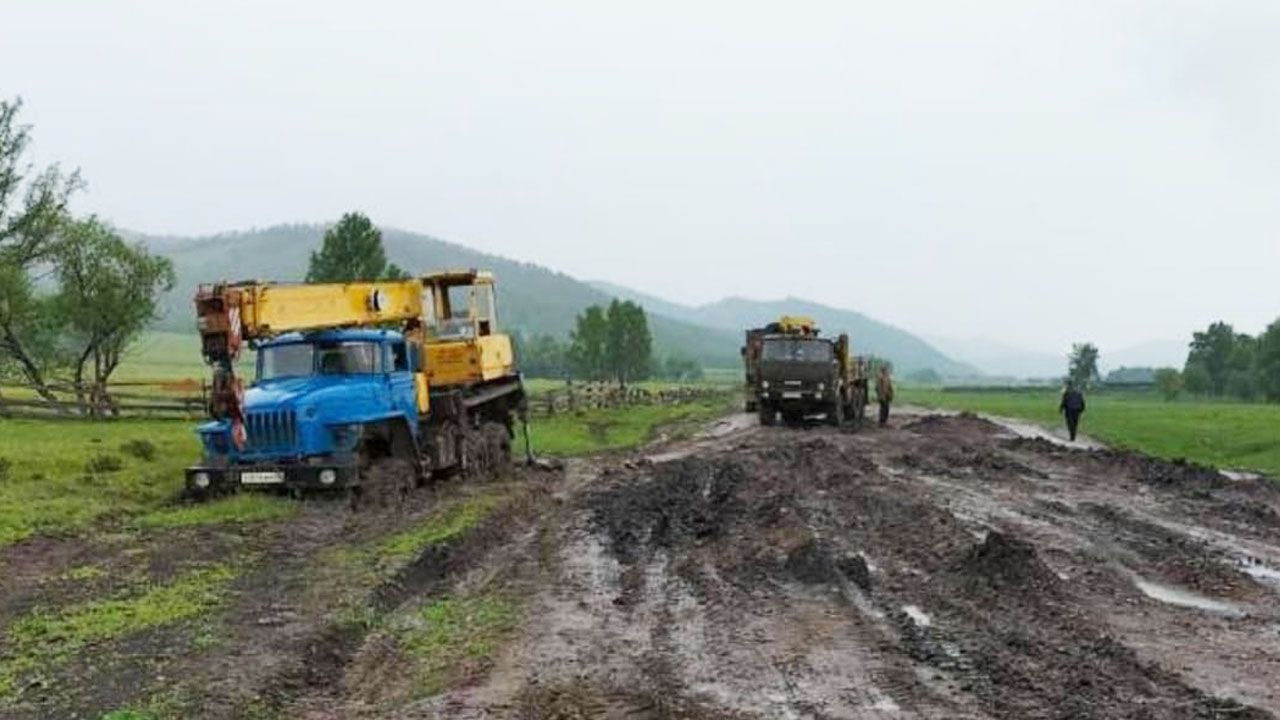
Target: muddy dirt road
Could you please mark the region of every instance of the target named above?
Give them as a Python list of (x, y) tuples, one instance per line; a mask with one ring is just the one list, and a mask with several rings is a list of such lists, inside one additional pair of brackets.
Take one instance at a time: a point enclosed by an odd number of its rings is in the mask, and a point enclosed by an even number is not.
[[(891, 427), (852, 433), (825, 428), (761, 428), (739, 415), (720, 422), (697, 440), (658, 444), (644, 452), (573, 460), (559, 473), (522, 472), (486, 483), (440, 488), (423, 506), (348, 517), (340, 507), (309, 508), (301, 518), (246, 540), (257, 562), (217, 621), (221, 640), (207, 648), (176, 636), (172, 628), (123, 642), (135, 662), (82, 656), (10, 709), (13, 717), (95, 717), (142, 694), (173, 696), (177, 717), (397, 718), (1272, 718), (1280, 707), (1280, 493), (1266, 480), (1233, 480), (1207, 469), (1101, 449), (1065, 448), (1043, 439), (1027, 439), (973, 416), (897, 417)], [(370, 575), (359, 568), (384, 560), (343, 548), (404, 548), (387, 534), (433, 540), (389, 573)], [(468, 523), (440, 520), (442, 508), (478, 509)], [(233, 541), (210, 533), (202, 543)]]
[(1017, 439), (977, 417), (917, 417), (888, 430), (849, 434), (823, 429), (745, 429), (627, 466), (585, 461), (572, 466), (547, 568), (531, 584), (522, 625), (484, 673), (466, 686), (395, 708), (402, 717), (905, 718), (1263, 718), (1280, 706), (1280, 629), (1273, 561), (1280, 560), (1280, 494), (1258, 481), (1232, 482), (1213, 472), (1117, 453), (1062, 449), (1046, 441)]

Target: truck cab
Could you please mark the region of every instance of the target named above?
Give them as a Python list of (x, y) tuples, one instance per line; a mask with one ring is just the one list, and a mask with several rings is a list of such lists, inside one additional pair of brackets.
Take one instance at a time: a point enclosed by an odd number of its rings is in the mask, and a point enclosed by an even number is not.
[(420, 360), (415, 346), (397, 331), (369, 329), (340, 329), (301, 333), (286, 333), (257, 345), (255, 379), (243, 396), (245, 439), (240, 447), (233, 441), (231, 423), (226, 419), (207, 422), (196, 429), (204, 450), (201, 464), (187, 469), (187, 486), (195, 492), (211, 492), (245, 486), (280, 486), (294, 488), (343, 488), (359, 483), (360, 454), (369, 452), (371, 441), (415, 443), (419, 432), (418, 391), (414, 375)]
[(851, 420), (855, 427), (860, 423), (866, 402), (866, 379), (862, 361), (850, 355), (847, 335), (842, 335), (835, 339), (819, 337), (816, 330), (771, 334), (762, 336), (756, 373), (756, 402), (761, 425), (773, 425), (780, 414), (785, 423), (795, 425), (813, 415), (823, 415), (830, 424), (840, 426)]

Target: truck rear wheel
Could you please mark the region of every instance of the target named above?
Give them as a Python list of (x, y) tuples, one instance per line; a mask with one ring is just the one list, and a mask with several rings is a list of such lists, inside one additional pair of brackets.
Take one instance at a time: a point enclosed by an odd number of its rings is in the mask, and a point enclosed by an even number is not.
[(845, 416), (843, 400), (838, 398), (831, 406), (827, 414), (827, 418), (830, 425), (838, 427), (844, 424)]

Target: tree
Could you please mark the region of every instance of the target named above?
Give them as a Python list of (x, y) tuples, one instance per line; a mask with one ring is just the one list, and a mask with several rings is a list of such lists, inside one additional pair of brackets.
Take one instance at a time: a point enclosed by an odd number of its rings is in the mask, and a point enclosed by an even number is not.
[(1220, 321), (1211, 324), (1204, 332), (1194, 332), (1187, 361), (1187, 366), (1196, 365), (1203, 373), (1207, 381), (1206, 393), (1215, 396), (1225, 394), (1232, 363), (1232, 357), (1237, 341), (1237, 336), (1232, 326)]
[(1209, 372), (1202, 362), (1187, 362), (1182, 373), (1184, 389), (1196, 395), (1205, 395), (1212, 394), (1212, 384)]
[(57, 400), (48, 386), (46, 376), (56, 361), (55, 343), (51, 342), (50, 304), (36, 296), (33, 268), (49, 259), (58, 229), (67, 218), (67, 205), (72, 195), (84, 186), (77, 171), (64, 175), (56, 164), (28, 177), (32, 170), (22, 159), (30, 140), (30, 128), (15, 121), (23, 103), (19, 100), (0, 102), (0, 371), (23, 377), (44, 398), (52, 403)]
[(1074, 343), (1068, 358), (1067, 379), (1080, 389), (1089, 389), (1099, 380), (1098, 361), (1099, 354), (1097, 347), (1091, 343)]
[(306, 281), (311, 283), (372, 281), (386, 279), (403, 279), (409, 275), (392, 263), (388, 263), (380, 230), (363, 213), (351, 212), (343, 215), (337, 224), (328, 229), (325, 233), (320, 250), (311, 252)]
[(1159, 390), (1166, 401), (1174, 401), (1182, 391), (1184, 382), (1182, 373), (1175, 368), (1167, 367), (1156, 369), (1154, 377), (1156, 385)]
[(51, 258), (59, 289), (52, 301), (65, 329), (65, 341), (72, 354), (72, 370), (82, 410), (93, 413), (102, 405), (110, 402), (106, 389), (110, 377), (118, 366), (126, 349), (157, 316), (160, 295), (172, 288), (176, 277), (169, 259), (149, 254), (141, 245), (131, 246), (100, 221), (92, 218), (65, 223)]
[(550, 335), (542, 335), (527, 337), (519, 333), (514, 333), (513, 338), (521, 371), (529, 377), (548, 378), (565, 378), (569, 371), (568, 351), (565, 345)]
[(608, 372), (607, 357), (607, 347), (609, 338), (608, 321), (602, 308), (594, 304), (576, 317), (575, 329), (571, 334), (569, 353), (570, 366), (577, 377), (592, 380), (600, 380), (605, 378)]
[(629, 381), (645, 379), (650, 375), (652, 363), (652, 340), (643, 308), (634, 302), (614, 299), (607, 310), (607, 333), (606, 358), (610, 374), (624, 388)]
[(660, 364), (661, 368), (660, 373), (664, 379), (680, 382), (687, 382), (701, 380), (704, 374), (702, 366), (695, 360), (675, 355), (670, 355)]
[(1257, 371), (1258, 383), (1262, 392), (1269, 401), (1280, 402), (1280, 318), (1268, 326), (1258, 339)]

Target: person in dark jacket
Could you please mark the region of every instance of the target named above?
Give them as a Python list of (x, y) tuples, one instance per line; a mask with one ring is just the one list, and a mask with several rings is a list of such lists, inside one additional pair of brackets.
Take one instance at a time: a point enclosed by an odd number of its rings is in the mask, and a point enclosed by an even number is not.
[(1059, 410), (1065, 417), (1067, 427), (1071, 441), (1075, 442), (1080, 416), (1084, 413), (1086, 405), (1082, 392), (1076, 389), (1073, 383), (1068, 382), (1063, 392)]
[(876, 395), (879, 406), (879, 425), (882, 427), (886, 426), (889, 417), (890, 405), (894, 396), (894, 389), (890, 370), (887, 364), (882, 364), (880, 368), (876, 383)]

